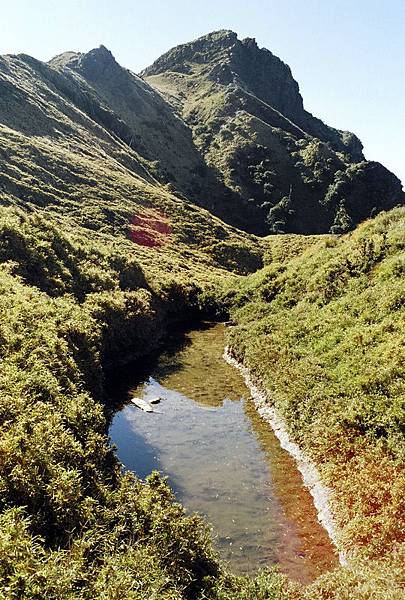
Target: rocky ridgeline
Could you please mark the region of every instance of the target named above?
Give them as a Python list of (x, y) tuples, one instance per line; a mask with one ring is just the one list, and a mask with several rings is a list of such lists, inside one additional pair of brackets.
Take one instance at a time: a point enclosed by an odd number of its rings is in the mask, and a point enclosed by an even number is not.
[(71, 145), (76, 138), (76, 152), (85, 154), (84, 139), (93, 148), (101, 144), (102, 150), (146, 182), (165, 186), (185, 200), (202, 206), (229, 223), (247, 231), (261, 234), (288, 232), (305, 233), (343, 232), (351, 229), (359, 222), (404, 202), (401, 182), (381, 164), (364, 160), (361, 142), (354, 134), (329, 127), (305, 110), (301, 94), (288, 66), (268, 50), (259, 48), (254, 38), (239, 40), (235, 32), (225, 30), (212, 33), (170, 50), (138, 76), (119, 65), (110, 51), (103, 46), (86, 53), (65, 52), (46, 64), (25, 55), (3, 57), (0, 61), (0, 122), (26, 135), (51, 136), (54, 142)]

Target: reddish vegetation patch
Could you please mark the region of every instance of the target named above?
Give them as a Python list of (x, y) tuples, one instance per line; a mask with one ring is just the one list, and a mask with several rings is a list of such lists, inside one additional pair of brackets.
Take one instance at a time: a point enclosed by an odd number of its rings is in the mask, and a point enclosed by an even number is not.
[(130, 229), (130, 236), (133, 242), (141, 246), (154, 247), (161, 247), (168, 241), (167, 237), (171, 234), (172, 230), (171, 225), (168, 219), (162, 212), (149, 210), (140, 215), (134, 215)]

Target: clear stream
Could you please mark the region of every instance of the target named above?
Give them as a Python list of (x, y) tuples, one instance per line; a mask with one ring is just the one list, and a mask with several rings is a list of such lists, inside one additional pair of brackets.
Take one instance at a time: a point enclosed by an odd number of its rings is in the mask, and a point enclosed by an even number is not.
[[(318, 522), (312, 500), (290, 455), (281, 448), (269, 425), (258, 415), (240, 373), (223, 360), (224, 326), (204, 324), (200, 328), (181, 335), (155, 360), (143, 365), (144, 372), (139, 372), (139, 365), (130, 366), (115, 374), (112, 399), (122, 406), (113, 418), (109, 433), (119, 458), (125, 467), (143, 478), (155, 469), (167, 476), (176, 496), (188, 510), (200, 512), (213, 527), (212, 535), (218, 552), (235, 573), (251, 573), (261, 567), (277, 564), (281, 570), (297, 581), (307, 582), (339, 563), (336, 554), (326, 533)], [(158, 396), (163, 398), (152, 413), (145, 413), (128, 402), (133, 395), (147, 399)]]

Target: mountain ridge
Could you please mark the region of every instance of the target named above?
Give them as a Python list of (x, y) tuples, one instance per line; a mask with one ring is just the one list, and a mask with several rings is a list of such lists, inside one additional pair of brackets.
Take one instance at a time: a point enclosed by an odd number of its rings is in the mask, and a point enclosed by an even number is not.
[[(308, 124), (308, 119), (314, 119), (319, 130), (315, 132), (316, 128), (315, 124), (310, 125), (310, 131), (314, 136), (321, 129), (327, 126), (319, 119), (314, 118), (312, 114), (305, 110), (302, 96), (297, 82), (293, 77), (290, 67), (266, 48), (259, 48), (254, 37), (239, 40), (236, 33), (230, 30), (220, 30), (201, 37), (190, 43), (183, 44), (170, 50), (155, 61), (152, 65), (141, 71), (140, 75), (145, 78), (170, 70), (186, 73), (189, 68), (186, 66), (187, 60), (196, 60), (195, 55), (208, 44), (207, 54), (217, 63), (209, 74), (210, 78), (218, 83), (227, 84), (238, 83), (241, 87), (245, 86), (259, 98), (280, 112), (286, 117), (305, 129)], [(358, 160), (363, 160), (362, 145), (359, 139), (350, 132), (338, 132), (353, 135), (353, 150)], [(218, 58), (218, 46), (222, 51)], [(328, 127), (336, 132), (340, 130)], [(271, 82), (270, 87), (267, 80)]]
[(165, 186), (184, 200), (201, 206), (232, 225), (259, 235), (274, 233), (342, 233), (366, 218), (404, 202), (405, 195), (398, 179), (380, 164), (364, 160), (361, 142), (354, 134), (329, 127), (305, 110), (298, 84), (293, 78), (290, 67), (268, 50), (259, 48), (254, 38), (239, 39), (231, 30), (221, 30), (169, 50), (138, 76), (118, 63), (111, 52), (104, 45), (84, 53), (67, 51), (44, 63), (27, 55), (7, 56), (0, 59), (0, 120), (30, 136), (50, 136), (54, 142), (86, 152), (82, 141), (95, 148), (102, 138), (102, 151), (112, 155), (123, 166), (151, 185)]

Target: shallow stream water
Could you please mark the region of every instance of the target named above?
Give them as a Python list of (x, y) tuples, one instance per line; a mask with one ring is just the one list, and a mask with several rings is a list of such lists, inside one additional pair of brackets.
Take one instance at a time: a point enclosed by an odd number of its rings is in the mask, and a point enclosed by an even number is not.
[[(212, 533), (217, 550), (235, 573), (252, 573), (261, 567), (275, 565), (294, 579), (307, 582), (339, 563), (326, 531), (319, 525), (313, 503), (291, 456), (281, 448), (269, 425), (258, 415), (240, 373), (222, 359), (225, 342), (224, 326), (205, 324), (170, 341), (167, 350), (157, 358), (143, 365), (141, 373), (137, 364), (116, 373), (113, 400), (122, 405), (113, 418), (109, 433), (123, 466), (143, 478), (156, 468), (167, 476), (176, 496), (188, 510), (200, 512), (213, 527)], [(134, 396), (149, 399), (159, 395), (162, 399), (153, 413), (144, 413), (128, 401)]]

